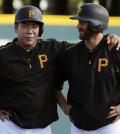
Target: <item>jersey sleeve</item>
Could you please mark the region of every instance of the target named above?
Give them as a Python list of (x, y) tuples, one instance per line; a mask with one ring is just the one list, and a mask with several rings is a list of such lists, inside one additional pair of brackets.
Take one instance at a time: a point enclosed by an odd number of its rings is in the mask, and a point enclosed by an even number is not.
[(57, 74), (56, 78), (57, 84), (57, 91), (62, 90), (63, 89), (63, 85), (64, 83), (67, 79), (67, 77), (65, 67), (65, 60), (64, 55), (65, 55), (64, 51), (63, 51), (59, 59), (57, 67)]
[(77, 43), (70, 43), (66, 41), (60, 41), (53, 39), (50, 40), (54, 42), (53, 44), (55, 44), (56, 48), (59, 49), (64, 50), (76, 44)]
[(116, 48), (113, 48), (111, 51), (113, 57), (116, 62), (119, 69), (120, 72), (120, 50), (116, 50)]

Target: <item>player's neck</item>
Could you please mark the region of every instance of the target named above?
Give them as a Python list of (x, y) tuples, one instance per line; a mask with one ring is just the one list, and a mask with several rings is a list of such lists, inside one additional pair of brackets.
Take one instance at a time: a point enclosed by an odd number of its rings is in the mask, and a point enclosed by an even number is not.
[(89, 40), (85, 40), (85, 44), (88, 49), (93, 50), (99, 43), (103, 37), (103, 34), (102, 33), (98, 33), (97, 35), (92, 36)]

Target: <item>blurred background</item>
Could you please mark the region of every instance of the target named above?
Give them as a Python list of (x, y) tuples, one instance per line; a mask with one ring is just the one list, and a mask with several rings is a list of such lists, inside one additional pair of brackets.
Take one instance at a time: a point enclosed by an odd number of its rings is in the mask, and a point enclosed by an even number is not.
[(45, 14), (51, 14), (62, 15), (66, 15), (73, 14), (79, 6), (80, 4), (85, 3), (89, 3), (93, 2), (98, 3), (104, 6), (109, 12), (110, 16), (119, 16), (120, 14), (120, 0), (0, 0), (0, 13), (6, 14), (10, 14), (15, 13), (15, 11), (21, 7), (21, 6), (31, 4), (29, 5), (33, 5), (41, 9), (44, 15)]
[(15, 11), (21, 7), (21, 6), (26, 5), (28, 4), (33, 5), (41, 9), (44, 15), (45, 14), (51, 14), (62, 15), (66, 15), (73, 14), (80, 5), (80, 4), (85, 3), (89, 3), (93, 2), (98, 3), (104, 6), (109, 12), (110, 16), (119, 16), (120, 14), (120, 0), (0, 0), (0, 13), (6, 14), (10, 14), (15, 13)]
[[(16, 35), (14, 31), (14, 18), (16, 10), (25, 5), (33, 5), (41, 9), (42, 13), (43, 13), (44, 29), (44, 33), (42, 34), (42, 38), (44, 39), (51, 38), (55, 38), (58, 40), (63, 41), (61, 40), (66, 40), (70, 42), (75, 42), (79, 41), (79, 37), (78, 32), (76, 27), (77, 25), (77, 21), (70, 20), (69, 17), (74, 14), (76, 14), (79, 6), (84, 3), (92, 3), (92, 2), (100, 4), (104, 6), (108, 11), (110, 15), (109, 28), (103, 34), (112, 33), (119, 35), (120, 35), (120, 0), (0, 0), (0, 45), (3, 45), (9, 41), (13, 41), (11, 40), (16, 37)], [(70, 134), (70, 122), (68, 117), (64, 115), (58, 105), (59, 120), (56, 122), (52, 123), (51, 128), (52, 126), (52, 134)], [(66, 97), (67, 95), (68, 86), (67, 81), (64, 86), (64, 90)]]

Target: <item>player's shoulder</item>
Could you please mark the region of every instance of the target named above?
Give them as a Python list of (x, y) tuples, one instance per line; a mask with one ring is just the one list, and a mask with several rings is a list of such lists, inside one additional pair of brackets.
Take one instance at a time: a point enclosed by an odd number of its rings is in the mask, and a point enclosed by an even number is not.
[(73, 55), (76, 55), (76, 53), (79, 53), (77, 52), (83, 50), (81, 48), (83, 45), (82, 46), (83, 42), (84, 41), (80, 41), (76, 43), (68, 48), (67, 48), (63, 51), (62, 55), (70, 57)]
[(66, 52), (69, 51), (67, 52), (75, 50), (81, 47), (83, 46), (81, 45), (85, 42), (82, 41), (78, 41), (80, 42), (74, 43), (74, 45), (72, 45), (68, 48), (65, 49)]
[(115, 56), (119, 56), (120, 58), (120, 49), (118, 50), (117, 51), (115, 46), (114, 49), (113, 47), (111, 51), (110, 49), (110, 53)]
[(0, 50), (5, 50), (10, 48), (15, 45), (12, 44), (16, 44), (15, 43), (18, 39), (19, 38), (14, 38), (11, 42), (10, 39), (7, 43), (0, 46)]
[(9, 42), (5, 44), (0, 46), (0, 50), (5, 50), (7, 48), (11, 47), (12, 43), (13, 42)]

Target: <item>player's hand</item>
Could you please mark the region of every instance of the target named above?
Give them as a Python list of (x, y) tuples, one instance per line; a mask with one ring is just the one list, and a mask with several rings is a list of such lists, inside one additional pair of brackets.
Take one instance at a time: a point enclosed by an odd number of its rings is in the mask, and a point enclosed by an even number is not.
[(115, 46), (116, 46), (116, 50), (119, 50), (120, 48), (120, 37), (114, 34), (110, 34), (106, 37), (107, 45), (108, 43), (108, 47), (110, 50)]
[(9, 120), (9, 116), (11, 116), (11, 115), (8, 111), (4, 110), (0, 110), (0, 120), (5, 121), (6, 119)]
[(120, 119), (120, 104), (116, 106), (111, 106), (110, 108), (111, 110), (107, 118), (109, 118), (116, 117), (114, 121), (113, 122), (113, 123)]

